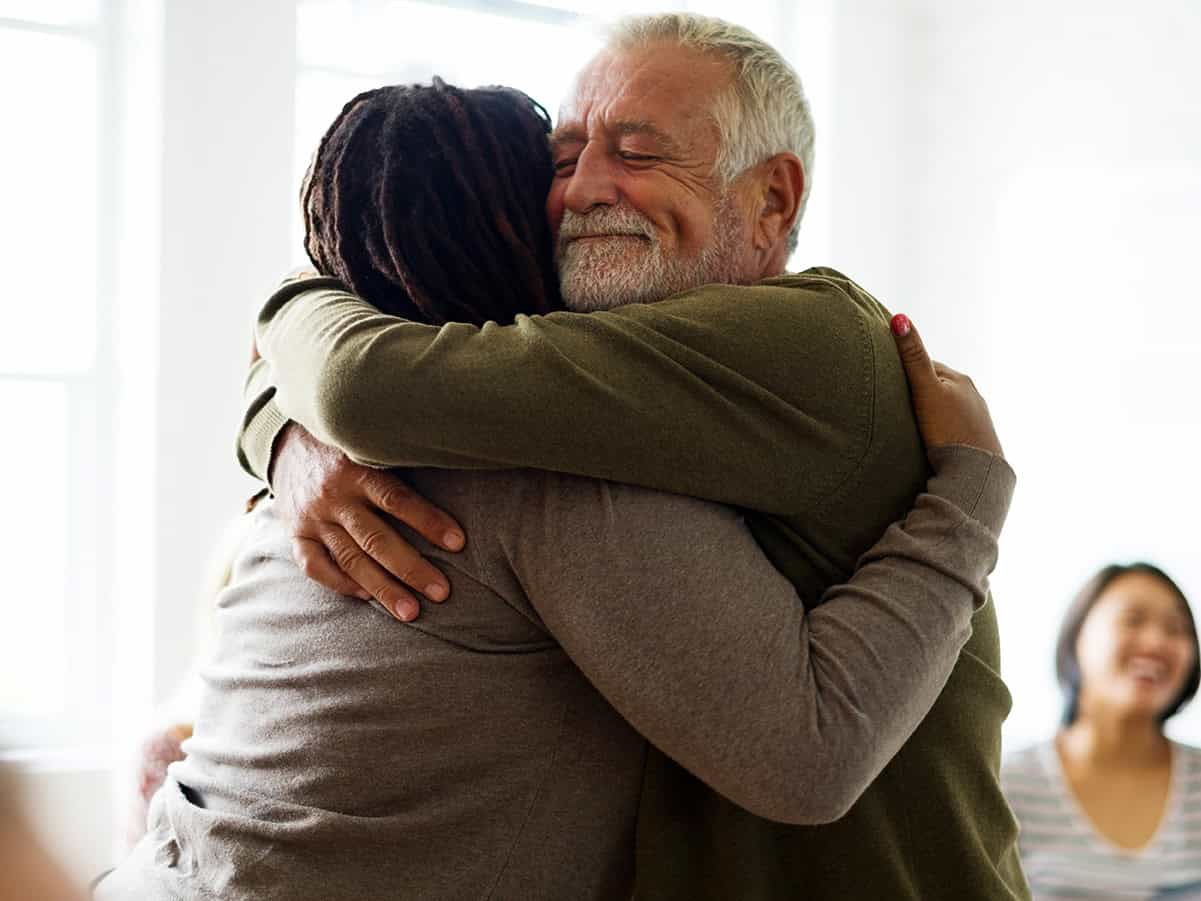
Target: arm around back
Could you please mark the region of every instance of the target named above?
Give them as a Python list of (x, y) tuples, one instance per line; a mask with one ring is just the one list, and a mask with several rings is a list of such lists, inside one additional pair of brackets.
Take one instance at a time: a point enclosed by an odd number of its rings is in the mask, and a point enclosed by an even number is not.
[(905, 521), (895, 525), (863, 559), (851, 581), (828, 590), (821, 605), (808, 613), (789, 583), (770, 566), (735, 511), (690, 498), (547, 474), (532, 477), (515, 507), (521, 520), (510, 553), (512, 569), (542, 620), (589, 679), (638, 731), (712, 787), (759, 817), (797, 824), (825, 823), (844, 814), (916, 728), (939, 695), (971, 630), (971, 615), (983, 603), (1014, 478), (1002, 459), (964, 447), (937, 459), (940, 470)]
[[(462, 468), (527, 466), (634, 483), (782, 514), (805, 509), (854, 471), (872, 437), (875, 352), (869, 331), (883, 328), (883, 310), (844, 281), (818, 272), (751, 286), (707, 286), (665, 301), (599, 313), (520, 317), (513, 326), (449, 324), (440, 328), (388, 317), (327, 281), (289, 285), (268, 303), (259, 319), (258, 342), (277, 386), (271, 406), (361, 462), (382, 466), (429, 465)], [(739, 481), (726, 478), (731, 462), (755, 461)]]

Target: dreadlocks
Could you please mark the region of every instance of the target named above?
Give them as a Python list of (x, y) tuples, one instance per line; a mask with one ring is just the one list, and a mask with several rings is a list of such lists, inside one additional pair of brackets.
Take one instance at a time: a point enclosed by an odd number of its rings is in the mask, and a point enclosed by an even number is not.
[(343, 281), (348, 288), (384, 312), (426, 322), (511, 322), (518, 313), (544, 313), (560, 307), (551, 238), (543, 207), (553, 173), (547, 136), (551, 123), (545, 110), (522, 92), (502, 87), (461, 90), (435, 78), (431, 85), (389, 86), (363, 92), (348, 102), (323, 137), (306, 179), (302, 200), (305, 219), (305, 249), (318, 271)]

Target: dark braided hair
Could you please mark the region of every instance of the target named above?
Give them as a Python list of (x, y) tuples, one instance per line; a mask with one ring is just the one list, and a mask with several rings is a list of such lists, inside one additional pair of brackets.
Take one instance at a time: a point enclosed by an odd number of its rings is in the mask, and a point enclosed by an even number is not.
[(554, 173), (547, 136), (551, 122), (545, 110), (525, 94), (502, 86), (463, 90), (435, 78), (431, 85), (386, 86), (361, 93), (346, 104), (321, 141), (301, 192), (305, 219), (305, 249), (319, 273), (340, 279), (350, 290), (384, 312), (424, 322), (511, 322), (518, 313), (542, 313), (561, 308), (551, 238), (543, 206)]

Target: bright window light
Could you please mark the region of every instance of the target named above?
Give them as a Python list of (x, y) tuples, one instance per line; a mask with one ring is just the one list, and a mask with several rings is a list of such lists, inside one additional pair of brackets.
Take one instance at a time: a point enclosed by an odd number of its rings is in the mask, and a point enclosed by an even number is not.
[(96, 3), (13, 3), (0, 0), (0, 106), (11, 129), (0, 147), (0, 167), (7, 173), (0, 241), (6, 252), (8, 286), (2, 302), (6, 327), (0, 330), (0, 407), (22, 436), (0, 449), (8, 515), (0, 525), (0, 547), (5, 548), (5, 627), (0, 633), (0, 741), (25, 748), (76, 746), (109, 714), (107, 657), (97, 641), (100, 601), (108, 602), (97, 575), (103, 541), (99, 513), (111, 472), (111, 457), (101, 435), (114, 412), (106, 367), (100, 360), (99, 306), (105, 280), (98, 265), (101, 234), (100, 108), (111, 85), (100, 81), (101, 40)]
[(64, 713), (67, 669), (65, 630), (70, 505), (68, 499), (68, 397), (65, 385), (57, 382), (0, 380), (0, 407), (10, 423), (19, 423), (25, 440), (0, 442), (0, 471), (16, 477), (5, 479), (5, 506), (11, 513), (0, 518), (0, 547), (4, 547), (4, 628), (0, 630), (0, 712), (14, 718), (53, 717)]
[[(0, 217), (0, 243), (6, 255), (5, 328), (0, 330), (0, 372), (43, 373), (79, 373), (91, 369), (94, 355), (95, 327), (97, 163), (96, 50), (92, 44), (76, 38), (0, 28), (0, 89), (10, 138), (0, 143), (0, 170), (20, 176), (5, 178), (4, 215)], [(44, 331), (47, 313), (54, 313), (54, 341), (30, 339)]]
[(77, 26), (91, 24), (97, 19), (100, 0), (0, 0), (0, 19), (8, 19), (48, 25), (67, 26)]

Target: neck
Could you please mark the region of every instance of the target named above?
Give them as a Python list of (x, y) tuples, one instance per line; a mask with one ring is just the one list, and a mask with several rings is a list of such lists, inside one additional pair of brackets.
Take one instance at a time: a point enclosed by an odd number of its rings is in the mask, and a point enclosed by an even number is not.
[(1161, 724), (1153, 718), (1121, 714), (1109, 711), (1093, 711), (1080, 717), (1060, 733), (1058, 745), (1061, 752), (1077, 762), (1116, 765), (1134, 768), (1160, 765), (1170, 758), (1170, 743), (1163, 734)]

